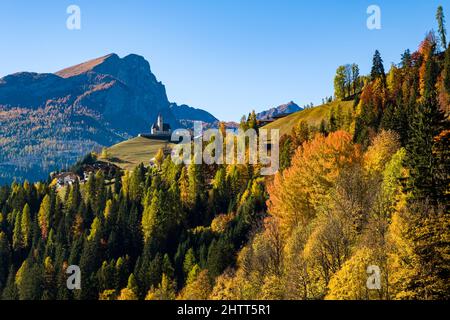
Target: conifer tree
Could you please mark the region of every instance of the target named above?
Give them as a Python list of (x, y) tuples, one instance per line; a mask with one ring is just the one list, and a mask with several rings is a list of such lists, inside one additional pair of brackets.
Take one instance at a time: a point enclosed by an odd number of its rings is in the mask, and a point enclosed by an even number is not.
[(128, 263), (129, 265), (128, 256), (127, 258), (119, 257), (117, 260), (115, 267), (115, 274), (114, 279), (115, 277), (115, 283), (113, 284), (116, 291), (117, 291), (124, 286), (127, 280), (128, 270)]
[(136, 167), (134, 171), (131, 174), (131, 175), (129, 183), (129, 196), (131, 200), (136, 202), (140, 202), (144, 194), (143, 190), (143, 186), (145, 181), (145, 168), (143, 164), (141, 163), (140, 165)]
[(22, 213), (19, 211), (14, 210), (13, 214), (15, 218), (14, 220), (13, 239), (13, 247), (15, 251), (16, 251), (24, 247), (23, 242), (23, 237), (21, 227)]
[(251, 129), (257, 130), (257, 117), (255, 111), (253, 110), (250, 114), (248, 120), (248, 128)]
[(445, 19), (442, 5), (437, 8), (436, 19), (438, 23), (438, 30), (440, 37), (441, 47), (445, 50), (447, 49), (446, 32), (445, 23)]
[(50, 227), (50, 222), (52, 207), (51, 199), (49, 195), (45, 195), (45, 196), (41, 204), (38, 214), (38, 220), (41, 231), (41, 234), (43, 239), (47, 239), (48, 234)]
[(95, 176), (95, 193), (90, 195), (93, 197), (93, 208), (95, 215), (99, 215), (102, 213), (104, 209), (107, 196), (107, 192), (105, 186), (105, 178), (104, 174), (102, 170), (98, 170)]
[(444, 78), (444, 86), (447, 93), (448, 94), (450, 94), (450, 48), (448, 48), (445, 53), (444, 68), (443, 74)]
[(81, 272), (84, 276), (81, 277), (81, 290), (77, 294), (78, 298), (82, 300), (89, 299), (98, 299), (98, 292), (96, 288), (96, 275), (95, 273), (100, 266), (101, 263), (100, 256), (99, 246), (97, 241), (89, 241), (85, 238), (83, 246), (83, 250), (81, 256), (79, 264)]
[(193, 249), (191, 247), (187, 252), (184, 259), (183, 266), (183, 270), (185, 274), (186, 277), (192, 269), (196, 263), (196, 260)]
[(407, 49), (401, 56), (401, 66), (404, 68), (409, 68), (411, 65), (412, 60), (411, 53), (409, 49)]
[(414, 201), (403, 210), (394, 214), (389, 230), (389, 242), (391, 265), (391, 270), (389, 276), (391, 280), (391, 295), (396, 299), (421, 300), (449, 300), (450, 284), (447, 277), (450, 272), (450, 248), (448, 241), (450, 234), (450, 216), (440, 208), (432, 205), (426, 201)]
[(353, 94), (357, 94), (360, 87), (360, 73), (359, 66), (355, 63), (351, 65), (352, 73), (353, 90)]
[(380, 52), (376, 49), (373, 59), (373, 63), (371, 73), (371, 77), (372, 81), (373, 81), (379, 78), (381, 79), (383, 84), (386, 85), (386, 76), (384, 68), (383, 61), (381, 57)]
[(68, 198), (66, 202), (65, 201), (66, 210), (69, 216), (73, 216), (78, 210), (79, 204), (80, 206), (81, 198), (80, 187), (78, 181), (76, 181), (73, 185), (69, 187)]
[(174, 300), (175, 298), (175, 291), (176, 285), (174, 281), (171, 281), (169, 277), (165, 274), (163, 274), (162, 277), (161, 282), (158, 286), (157, 288), (151, 288), (148, 293), (145, 299), (146, 300)]
[(203, 175), (202, 174), (201, 165), (195, 163), (195, 159), (189, 166), (188, 170), (189, 192), (189, 201), (192, 206), (197, 205), (204, 200), (204, 192), (205, 192)]
[(13, 264), (9, 269), (6, 285), (3, 290), (2, 295), (2, 300), (18, 300), (19, 298), (18, 288), (17, 287), (15, 277), (16, 277), (16, 273), (13, 267)]
[(323, 118), (320, 124), (319, 131), (319, 132), (324, 135), (328, 134), (327, 133), (327, 128), (326, 123), (324, 119)]
[(438, 192), (436, 176), (437, 160), (433, 152), (433, 148), (435, 143), (434, 138), (440, 133), (444, 126), (445, 116), (436, 103), (432, 101), (419, 104), (414, 117), (410, 132), (410, 139), (407, 148), (408, 153), (407, 162), (409, 173), (408, 188), (416, 198), (421, 199), (430, 198), (436, 201), (442, 196)]
[(0, 232), (0, 293), (6, 284), (8, 275), (8, 271), (11, 264), (11, 258), (12, 258), (9, 246), (9, 242), (6, 233), (2, 232)]
[(328, 132), (333, 132), (337, 131), (338, 127), (338, 125), (336, 117), (335, 109), (333, 106), (330, 111), (328, 125)]
[(18, 290), (20, 300), (39, 300), (42, 298), (43, 278), (43, 270), (41, 266), (31, 259), (26, 259), (23, 263), (17, 273), (16, 278), (16, 282)]
[(157, 153), (155, 157), (155, 162), (159, 170), (160, 169), (161, 169), (162, 164), (164, 160), (164, 155), (163, 148), (160, 148)]
[(23, 210), (21, 217), (20, 228), (22, 236), (23, 245), (24, 249), (30, 245), (31, 237), (32, 237), (31, 230), (31, 223), (32, 225), (30, 207), (27, 202), (24, 207)]
[(56, 297), (57, 292), (55, 284), (56, 280), (55, 268), (52, 259), (48, 256), (44, 259), (43, 278), (42, 282), (43, 284), (43, 288), (42, 299), (45, 300), (54, 300)]
[(148, 194), (147, 196), (141, 223), (144, 237), (144, 242), (147, 243), (152, 240), (154, 244), (157, 244), (165, 234), (167, 230), (170, 223), (167, 218), (171, 213), (166, 211), (167, 207), (167, 202), (165, 201), (167, 197), (162, 190), (157, 191), (155, 190), (152, 194)]
[(436, 97), (436, 85), (438, 74), (438, 67), (436, 62), (432, 56), (426, 61), (425, 70), (424, 80), (423, 97), (424, 101), (431, 104), (435, 103)]
[(283, 135), (280, 140), (280, 159), (279, 157), (280, 164), (280, 171), (282, 171), (289, 167), (291, 165), (291, 161), (293, 154), (295, 150), (293, 146), (292, 140), (291, 136)]
[(214, 207), (217, 212), (226, 212), (229, 203), (228, 188), (226, 176), (226, 171), (225, 167), (220, 167), (216, 173), (213, 184), (213, 199)]
[(182, 206), (185, 207), (188, 205), (189, 201), (189, 184), (187, 171), (187, 167), (183, 165), (180, 176), (178, 180), (180, 193), (180, 198)]
[(129, 278), (127, 287), (121, 290), (121, 292), (118, 298), (118, 300), (138, 300), (137, 292), (138, 290), (136, 282), (136, 280), (133, 273), (132, 273)]

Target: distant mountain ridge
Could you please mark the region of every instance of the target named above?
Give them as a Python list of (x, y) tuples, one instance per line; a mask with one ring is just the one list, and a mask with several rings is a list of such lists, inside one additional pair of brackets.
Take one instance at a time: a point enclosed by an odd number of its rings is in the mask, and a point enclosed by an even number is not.
[(178, 105), (175, 103), (170, 104), (170, 109), (177, 119), (182, 120), (186, 119), (196, 121), (201, 121), (209, 123), (213, 123), (219, 120), (207, 111), (201, 109), (195, 108), (185, 105)]
[(284, 114), (288, 114), (296, 112), (297, 112), (304, 109), (300, 107), (297, 104), (292, 101), (289, 102), (289, 103), (281, 105), (259, 113), (256, 115), (258, 120), (265, 120), (273, 118), (274, 116), (278, 116)]
[(165, 87), (152, 72), (149, 63), (142, 56), (131, 54), (121, 58), (116, 54), (109, 54), (53, 73), (20, 72), (0, 78), (0, 121), (2, 125), (0, 129), (0, 182), (10, 182), (13, 178), (34, 180), (45, 178), (49, 170), (54, 170), (70, 164), (89, 151), (114, 144), (144, 132), (149, 132), (151, 124), (155, 121), (159, 113), (163, 114), (164, 120), (174, 128), (183, 127), (187, 120), (205, 119), (202, 121), (215, 119), (212, 115), (202, 110), (183, 106), (172, 108), (167, 96)]
[(177, 105), (175, 102), (170, 105), (170, 110), (172, 113), (183, 126), (193, 128), (193, 121), (198, 121), (202, 122), (210, 127), (218, 125), (219, 121), (218, 119), (208, 112), (204, 110), (196, 108), (191, 107), (186, 105)]

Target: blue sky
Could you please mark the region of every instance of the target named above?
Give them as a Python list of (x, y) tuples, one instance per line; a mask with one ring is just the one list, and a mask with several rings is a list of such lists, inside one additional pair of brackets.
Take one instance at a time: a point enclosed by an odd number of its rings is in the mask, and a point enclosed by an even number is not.
[[(132, 53), (143, 55), (150, 62), (152, 70), (160, 81), (164, 82), (170, 101), (204, 108), (223, 120), (237, 120), (252, 109), (259, 111), (293, 100), (301, 105), (311, 102), (318, 104), (323, 97), (333, 93), (333, 78), (337, 65), (358, 62), (363, 73), (369, 73), (374, 50), (379, 49), (387, 67), (393, 62), (398, 62), (405, 48), (415, 49), (428, 30), (436, 29), (435, 14), (437, 6), (441, 3), (450, 23), (450, 0), (341, 0), (137, 0), (117, 1), (95, 0), (42, 0), (38, 1), (2, 0), (0, 4), (0, 77), (19, 71), (52, 72), (86, 60), (114, 52), (122, 56)], [(82, 30), (71, 31), (66, 28), (67, 8), (71, 3), (81, 7)], [(373, 4), (380, 5), (382, 30), (370, 30), (366, 28), (367, 7)]]

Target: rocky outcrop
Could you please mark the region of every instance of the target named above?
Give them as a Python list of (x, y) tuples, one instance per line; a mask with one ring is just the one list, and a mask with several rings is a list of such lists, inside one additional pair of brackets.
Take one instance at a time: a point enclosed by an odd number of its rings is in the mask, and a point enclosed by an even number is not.
[(279, 106), (262, 112), (257, 114), (257, 119), (260, 120), (265, 120), (273, 118), (274, 116), (278, 116), (284, 114), (288, 114), (296, 112), (303, 110), (297, 104), (292, 101), (291, 102)]

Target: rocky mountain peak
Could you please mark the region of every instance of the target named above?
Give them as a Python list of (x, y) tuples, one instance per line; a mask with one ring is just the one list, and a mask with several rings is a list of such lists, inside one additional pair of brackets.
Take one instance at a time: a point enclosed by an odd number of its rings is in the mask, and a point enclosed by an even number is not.
[(109, 54), (102, 57), (96, 58), (80, 64), (66, 68), (55, 73), (57, 75), (63, 78), (69, 78), (77, 76), (91, 71), (95, 71), (101, 73), (102, 69), (104, 70), (109, 68), (120, 60), (119, 56), (113, 53), (114, 54)]
[(294, 102), (292, 101), (289, 102), (281, 105), (277, 107), (271, 108), (265, 111), (261, 112), (257, 114), (257, 118), (258, 120), (262, 120), (269, 119), (275, 116), (297, 112), (303, 109)]
[[(52, 164), (51, 170), (72, 162), (95, 147), (107, 146), (142, 133), (147, 133), (159, 114), (163, 115), (164, 121), (170, 124), (173, 129), (190, 125), (193, 120), (199, 120), (215, 122), (215, 118), (205, 111), (184, 106), (170, 107), (165, 88), (152, 72), (148, 61), (142, 56), (131, 54), (122, 58), (113, 53), (66, 68), (55, 73), (40, 73), (23, 72), (10, 75), (0, 79), (0, 110), (2, 114), (0, 134), (3, 132), (4, 141), (9, 142), (8, 146), (0, 144), (0, 172), (5, 172), (4, 179), (12, 179), (19, 169), (21, 177), (40, 177), (49, 171), (48, 164)], [(5, 167), (9, 161), (23, 165), (23, 170), (16, 166)], [(65, 146), (64, 150), (53, 151), (49, 146)]]

